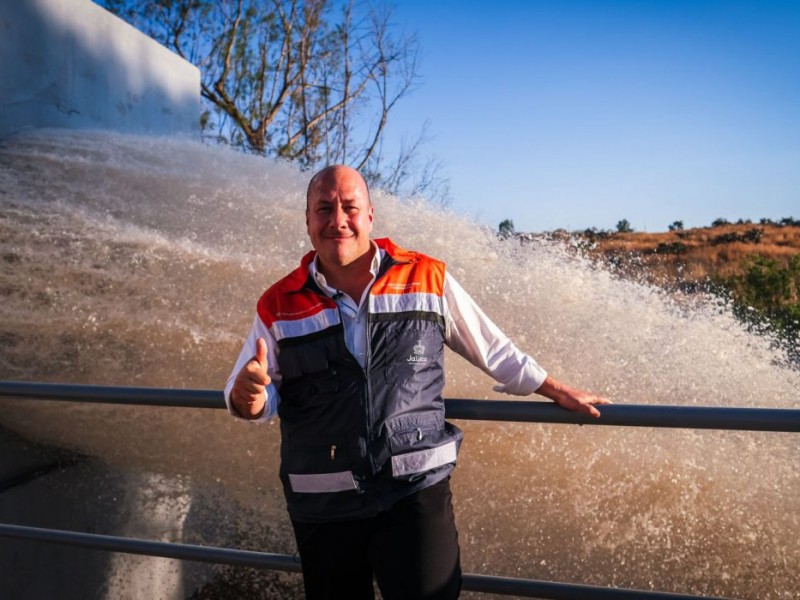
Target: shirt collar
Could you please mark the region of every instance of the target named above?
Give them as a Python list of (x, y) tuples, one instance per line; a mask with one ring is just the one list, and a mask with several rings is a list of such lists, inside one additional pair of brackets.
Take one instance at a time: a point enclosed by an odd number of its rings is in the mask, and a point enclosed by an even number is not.
[[(324, 275), (320, 271), (318, 261), (319, 255), (315, 254), (313, 261), (308, 266), (309, 273), (314, 280), (323, 292), (331, 298), (340, 291), (329, 286)], [(370, 244), (373, 254), (370, 266), (370, 271), (374, 279), (377, 278), (385, 251), (376, 244), (374, 240), (370, 240)]]

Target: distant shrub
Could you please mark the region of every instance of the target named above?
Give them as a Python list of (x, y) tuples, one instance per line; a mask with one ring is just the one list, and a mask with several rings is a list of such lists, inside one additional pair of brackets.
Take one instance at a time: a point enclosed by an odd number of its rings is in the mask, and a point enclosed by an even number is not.
[(747, 242), (756, 243), (760, 243), (763, 237), (764, 233), (763, 229), (753, 228), (747, 231), (741, 235), (742, 241)]
[(594, 227), (583, 230), (582, 235), (590, 241), (594, 241), (600, 239), (605, 239), (609, 238), (612, 234), (612, 232), (605, 230), (599, 230), (595, 227)]
[(515, 227), (512, 219), (506, 219), (501, 221), (498, 228), (498, 233), (501, 238), (506, 238), (514, 236), (515, 232)]
[(679, 241), (674, 242), (664, 243), (659, 243), (655, 250), (655, 254), (680, 254), (684, 253), (688, 251), (687, 245)]
[(740, 236), (735, 232), (730, 232), (716, 236), (709, 241), (713, 245), (717, 245), (730, 243), (734, 243), (740, 241)]
[(710, 244), (715, 245), (738, 242), (751, 243), (760, 243), (764, 233), (762, 229), (752, 228), (741, 234), (736, 232), (731, 232), (719, 235), (711, 239)]
[(683, 221), (679, 220), (674, 222), (668, 226), (669, 231), (681, 231), (684, 229), (684, 225)]
[(616, 229), (618, 233), (631, 233), (634, 231), (630, 224), (630, 222), (626, 219), (622, 219), (616, 224)]
[(711, 225), (713, 227), (718, 227), (728, 225), (731, 223), (726, 219), (724, 218), (718, 218), (713, 221)]
[(781, 226), (800, 226), (800, 219), (795, 219), (792, 217), (785, 217), (776, 222), (773, 220), (768, 218), (764, 218), (760, 219), (760, 224), (764, 225)]

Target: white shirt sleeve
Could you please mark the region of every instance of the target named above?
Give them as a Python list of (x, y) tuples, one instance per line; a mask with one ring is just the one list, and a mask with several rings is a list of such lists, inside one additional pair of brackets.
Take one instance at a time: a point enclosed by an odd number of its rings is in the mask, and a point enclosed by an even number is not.
[(528, 395), (535, 392), (545, 380), (547, 373), (534, 359), (518, 349), (500, 329), (489, 318), (453, 277), (446, 271), (444, 287), (445, 319), (446, 330), (445, 337), (446, 345), (502, 384), (493, 388), (501, 392), (517, 395)]
[[(262, 423), (272, 418), (276, 413), (280, 399), (277, 387), (282, 378), (278, 366), (277, 358), (278, 352), (277, 343), (269, 330), (257, 314), (227, 382), (224, 392), (225, 401), (229, 411), (235, 417), (255, 423)], [(266, 389), (267, 398), (264, 413), (256, 420), (243, 419), (233, 407), (231, 402), (230, 395), (235, 379), (239, 372), (256, 354), (256, 342), (259, 337), (263, 338), (267, 345), (267, 371), (272, 380)]]

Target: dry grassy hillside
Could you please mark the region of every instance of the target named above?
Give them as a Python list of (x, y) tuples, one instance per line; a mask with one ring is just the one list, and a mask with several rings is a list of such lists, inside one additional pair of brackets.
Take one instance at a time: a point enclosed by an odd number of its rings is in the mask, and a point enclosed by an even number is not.
[(657, 233), (617, 233), (583, 234), (586, 239), (592, 241), (589, 251), (592, 256), (605, 259), (618, 266), (625, 272), (659, 283), (698, 283), (711, 279), (726, 279), (743, 273), (743, 259), (754, 254), (778, 261), (785, 268), (792, 257), (800, 254), (800, 226), (794, 225), (727, 224), (723, 225)]

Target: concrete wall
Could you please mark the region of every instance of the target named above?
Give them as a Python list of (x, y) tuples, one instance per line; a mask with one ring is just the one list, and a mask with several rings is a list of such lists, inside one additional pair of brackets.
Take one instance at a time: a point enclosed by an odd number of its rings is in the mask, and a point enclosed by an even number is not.
[(199, 136), (200, 94), (200, 75), (198, 69), (90, 0), (0, 0), (0, 137), (33, 128), (108, 129), (132, 133)]

